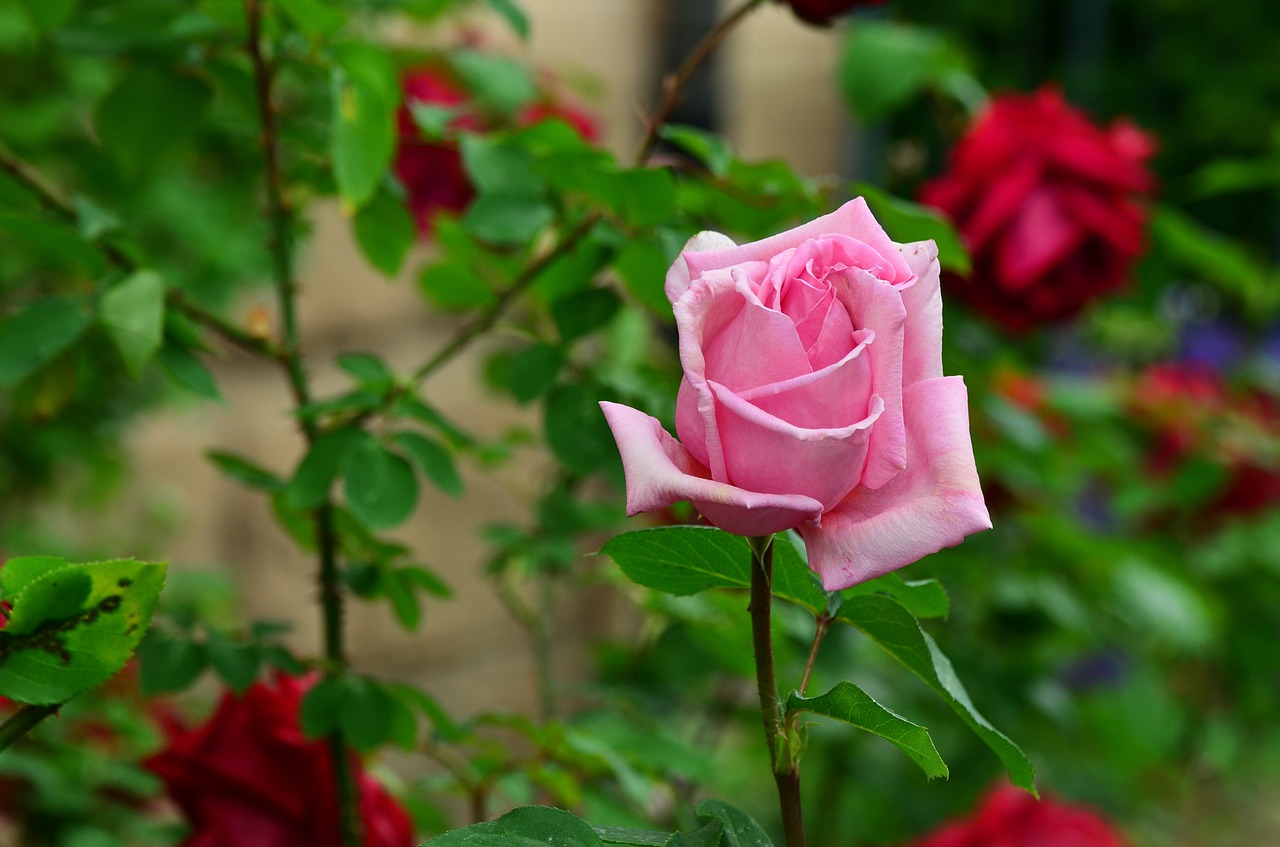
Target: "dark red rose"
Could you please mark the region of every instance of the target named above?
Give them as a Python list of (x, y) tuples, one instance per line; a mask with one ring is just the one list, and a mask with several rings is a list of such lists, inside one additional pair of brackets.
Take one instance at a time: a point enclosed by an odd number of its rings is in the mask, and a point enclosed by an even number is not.
[[(440, 211), (462, 212), (470, 203), (476, 193), (466, 174), (458, 146), (451, 140), (426, 138), (414, 118), (412, 104), (456, 110), (457, 114), (448, 122), (447, 129), (479, 132), (493, 129), (473, 107), (469, 94), (438, 67), (423, 67), (408, 73), (402, 80), (404, 99), (397, 116), (399, 138), (394, 170), (406, 190), (410, 209), (422, 234), (430, 235), (432, 218)], [(515, 125), (526, 126), (551, 117), (562, 119), (575, 129), (586, 141), (595, 142), (599, 137), (599, 128), (591, 116), (580, 108), (548, 98), (525, 107), (516, 117)]]
[(1154, 186), (1144, 162), (1154, 153), (1154, 140), (1131, 124), (1120, 120), (1107, 129), (1098, 127), (1049, 87), (1031, 94), (1004, 95), (994, 99), (952, 151), (949, 171), (925, 185), (920, 198), (952, 217), (972, 253), (973, 269), (968, 278), (951, 277), (945, 293), (963, 300), (1014, 333), (1072, 317), (1094, 298), (1124, 286), (1143, 247), (1147, 213), (1138, 200)]
[[(283, 677), (271, 685), (256, 683), (241, 698), (227, 692), (213, 716), (202, 726), (190, 730), (169, 720), (167, 748), (146, 761), (146, 766), (164, 780), (169, 793), (193, 828), (183, 847), (341, 847), (334, 781), (326, 744), (305, 738), (298, 725), (298, 710), (307, 685), (298, 679)], [(410, 821), (398, 804), (376, 781), (357, 770), (366, 847), (412, 847), (415, 843)]]
[(819, 25), (829, 24), (834, 18), (850, 12), (856, 8), (866, 6), (877, 5), (883, 0), (782, 0), (790, 6), (796, 15), (807, 22)]
[[(410, 73), (403, 78), (404, 101), (397, 115), (399, 140), (395, 164), (396, 173), (407, 192), (409, 205), (419, 229), (424, 235), (430, 233), (432, 217), (439, 211), (459, 212), (466, 208), (475, 193), (464, 171), (460, 152), (455, 143), (424, 138), (412, 114), (411, 104), (449, 108), (464, 107), (468, 98), (464, 91), (452, 83), (444, 73), (433, 68), (423, 68)], [(475, 115), (462, 111), (449, 122), (449, 128), (477, 130), (482, 128)]]
[(989, 793), (977, 815), (969, 819), (950, 823), (915, 843), (915, 847), (1124, 847), (1126, 841), (1107, 821), (1094, 812), (1083, 807), (1066, 805), (1048, 797), (1038, 800), (1013, 786), (1002, 786)]

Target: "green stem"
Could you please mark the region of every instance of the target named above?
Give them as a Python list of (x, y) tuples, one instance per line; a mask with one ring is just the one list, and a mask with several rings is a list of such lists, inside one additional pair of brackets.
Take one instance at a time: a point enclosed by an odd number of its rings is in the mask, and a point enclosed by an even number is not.
[[(286, 197), (279, 142), (278, 117), (273, 95), (274, 70), (264, 54), (262, 34), (262, 0), (245, 0), (247, 41), (246, 46), (252, 66), (261, 126), (260, 140), (264, 162), (268, 217), (270, 222), (274, 280), (281, 321), (280, 334), (282, 347), (276, 356), (286, 373), (297, 408), (310, 403), (311, 392), (300, 347), (296, 311), (296, 281), (293, 268), (292, 213)], [(326, 676), (342, 675), (346, 667), (343, 625), (343, 595), (332, 504), (327, 497), (315, 513), (315, 522)], [(341, 842), (345, 847), (361, 847), (363, 836), (358, 792), (350, 753), (338, 731), (328, 737), (339, 815)], [(321, 432), (313, 419), (303, 418), (300, 426), (308, 445), (314, 444)]]
[(25, 705), (0, 725), (0, 751), (4, 750), (25, 735), (46, 718), (57, 713), (62, 704), (52, 705)]
[(752, 633), (759, 699), (764, 730), (780, 804), (786, 847), (805, 847), (806, 842), (803, 822), (798, 765), (791, 750), (775, 676), (772, 642), (771, 620), (773, 553), (773, 536), (751, 537), (752, 561), (749, 611), (752, 623)]
[(696, 72), (705, 62), (729, 33), (756, 7), (763, 5), (766, 0), (746, 0), (727, 16), (713, 29), (706, 34), (684, 60), (676, 72), (664, 81), (664, 95), (658, 109), (649, 120), (647, 132), (638, 149), (635, 157), (638, 164), (643, 164), (649, 157), (657, 143), (661, 128), (679, 103), (685, 87)]

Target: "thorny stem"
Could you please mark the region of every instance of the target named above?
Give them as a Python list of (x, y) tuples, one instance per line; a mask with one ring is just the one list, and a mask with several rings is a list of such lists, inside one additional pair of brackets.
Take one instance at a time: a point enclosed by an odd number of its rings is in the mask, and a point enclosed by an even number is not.
[(814, 637), (811, 646), (798, 692), (802, 696), (806, 695), (811, 676), (819, 651), (820, 646), (830, 626), (832, 619), (825, 613), (818, 618)]
[[(271, 245), (275, 285), (280, 313), (281, 348), (278, 358), (286, 372), (297, 408), (310, 402), (311, 392), (298, 342), (296, 307), (296, 283), (292, 263), (292, 213), (284, 189), (276, 108), (273, 95), (274, 70), (262, 51), (262, 0), (245, 0), (247, 40), (246, 47), (252, 65), (261, 125), (260, 140), (264, 162), (267, 211), (272, 233)], [(326, 675), (340, 675), (346, 667), (343, 626), (343, 601), (332, 503), (326, 498), (314, 515), (319, 564), (320, 601), (322, 611)], [(327, 739), (335, 778), (341, 836), (343, 847), (359, 847), (363, 841), (357, 789), (350, 757), (340, 734), (336, 732)], [(301, 429), (308, 444), (314, 444), (321, 432), (313, 419), (302, 417)]]
[(713, 29), (709, 31), (687, 56), (677, 70), (664, 81), (664, 97), (657, 110), (649, 120), (647, 131), (636, 153), (636, 160), (639, 165), (647, 160), (657, 143), (662, 125), (666, 122), (679, 103), (684, 89), (692, 77), (711, 55), (728, 34), (756, 7), (762, 5), (765, 0), (746, 0), (727, 16)]
[(4, 750), (25, 735), (46, 718), (57, 713), (62, 704), (52, 705), (25, 705), (0, 725), (0, 751)]
[(749, 610), (751, 617), (758, 692), (764, 729), (781, 810), (786, 847), (805, 847), (805, 839), (798, 767), (790, 747), (790, 738), (784, 723), (784, 717), (776, 682), (772, 645), (771, 618), (773, 555), (773, 536), (751, 537), (752, 560)]

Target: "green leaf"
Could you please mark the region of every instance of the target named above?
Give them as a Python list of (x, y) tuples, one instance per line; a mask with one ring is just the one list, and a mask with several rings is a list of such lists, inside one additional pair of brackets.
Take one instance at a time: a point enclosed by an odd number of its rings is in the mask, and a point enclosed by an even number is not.
[(877, 595), (864, 595), (850, 598), (843, 603), (837, 613), (836, 619), (859, 629), (933, 689), (1003, 762), (1013, 783), (1035, 794), (1033, 766), (1016, 744), (996, 729), (978, 712), (956, 675), (950, 662), (907, 609), (893, 599)]
[(405, 578), (400, 570), (389, 570), (384, 573), (380, 582), (381, 592), (391, 605), (396, 618), (404, 629), (415, 631), (420, 624), (422, 615), (421, 608), (412, 580)]
[(151, 630), (138, 647), (141, 692), (146, 696), (187, 690), (207, 667), (207, 657), (203, 647), (190, 639)]
[(810, 611), (815, 617), (825, 612), (829, 605), (829, 596), (802, 554), (803, 544), (797, 536), (793, 542), (792, 533), (780, 533), (774, 536), (774, 556), (772, 586), (773, 594), (803, 607)]
[(675, 124), (665, 124), (660, 129), (659, 134), (661, 138), (679, 147), (699, 160), (713, 176), (724, 177), (728, 175), (733, 156), (724, 139), (717, 135), (695, 127)]
[(545, 344), (533, 344), (516, 354), (512, 357), (510, 372), (510, 391), (520, 403), (526, 403), (544, 394), (554, 386), (564, 363), (564, 359), (559, 349)]
[(618, 462), (616, 443), (598, 404), (600, 397), (598, 388), (589, 384), (578, 383), (558, 388), (547, 397), (544, 419), (544, 426), (548, 443), (557, 459), (570, 469), (583, 474), (593, 473), (608, 464)]
[(681, 243), (670, 244), (659, 236), (629, 241), (615, 256), (612, 264), (630, 292), (655, 314), (670, 322), (672, 310), (664, 290), (665, 274), (679, 252)]
[(850, 29), (844, 46), (839, 72), (840, 86), (848, 104), (862, 121), (871, 123), (884, 119), (905, 105), (926, 89), (940, 84), (947, 75), (964, 71), (964, 65), (959, 55), (949, 47), (939, 34), (929, 29), (886, 21), (863, 20)]
[(338, 727), (347, 741), (358, 750), (366, 753), (375, 749), (387, 740), (392, 727), (391, 722), (396, 705), (391, 696), (380, 685), (359, 677), (351, 677), (344, 680), (343, 688), (338, 707)]
[(528, 40), (530, 33), (530, 26), (527, 16), (516, 4), (513, 0), (489, 0), (489, 4), (496, 12), (502, 16), (521, 39)]
[(847, 597), (861, 594), (886, 593), (902, 605), (916, 618), (947, 618), (950, 612), (950, 604), (949, 597), (940, 582), (934, 579), (915, 581), (907, 581), (894, 572), (844, 590), (842, 594)]
[(516, 61), (489, 53), (472, 50), (461, 50), (452, 54), (450, 58), (453, 69), (469, 92), (483, 105), (501, 114), (512, 115), (523, 106), (537, 98), (537, 88), (527, 69)]
[(74, 11), (78, 0), (25, 0), (21, 4), (28, 16), (39, 30), (46, 33), (56, 29), (66, 23)]
[(278, 5), (298, 27), (310, 36), (325, 39), (336, 33), (346, 22), (347, 17), (346, 13), (335, 8), (323, 0), (276, 0)]
[(334, 68), (331, 77), (331, 94), (332, 98), (330, 154), (340, 195), (351, 208), (358, 209), (372, 199), (389, 169), (395, 150), (396, 138), (394, 116), (398, 102), (395, 69), (385, 56), (377, 56), (371, 51), (350, 51), (343, 58), (343, 63)]
[(192, 136), (213, 94), (203, 82), (174, 68), (144, 64), (133, 67), (97, 104), (94, 121), (99, 139), (127, 176), (136, 177), (170, 155)]
[(420, 566), (407, 566), (399, 569), (398, 573), (406, 584), (415, 586), (421, 590), (438, 597), (446, 598), (452, 596), (452, 591), (447, 584), (442, 581), (438, 575)]
[(99, 307), (99, 321), (118, 349), (130, 375), (137, 378), (143, 368), (160, 346), (163, 332), (165, 287), (160, 276), (153, 271), (142, 270), (133, 273), (102, 295)]
[(305, 694), (299, 709), (299, 724), (304, 734), (313, 739), (329, 735), (338, 727), (341, 716), (342, 701), (345, 695), (346, 685), (342, 679), (335, 677), (325, 677), (310, 688)]
[(430, 301), (441, 308), (452, 310), (464, 310), (488, 306), (495, 302), (494, 294), (487, 284), (468, 267), (458, 264), (439, 264), (425, 268), (419, 278), (419, 285)]
[(155, 360), (165, 374), (172, 382), (205, 398), (220, 402), (222, 398), (216, 382), (212, 374), (188, 348), (167, 341), (156, 354)]
[(551, 305), (551, 313), (563, 342), (567, 344), (601, 327), (614, 317), (623, 304), (620, 299), (612, 290), (601, 288), (585, 290), (556, 301)]
[(674, 176), (665, 169), (640, 168), (620, 172), (613, 176), (619, 201), (615, 205), (615, 210), (627, 224), (638, 229), (646, 229), (669, 221), (676, 215), (676, 186)]
[(62, 299), (47, 299), (39, 302), (0, 324), (0, 386), (12, 386), (37, 370), (75, 342), (88, 325), (89, 315), (80, 303)]
[(258, 644), (240, 644), (231, 640), (216, 629), (209, 629), (207, 644), (207, 656), (210, 666), (236, 694), (243, 694), (256, 680), (261, 662), (261, 652)]
[[(690, 595), (715, 587), (749, 588), (751, 555), (748, 540), (712, 527), (674, 526), (639, 530), (616, 536), (604, 545), (601, 552), (615, 560), (630, 579), (641, 585), (678, 596)], [(821, 614), (827, 607), (827, 596), (814, 582), (811, 572), (784, 536), (777, 536), (775, 540), (773, 594), (805, 608), (815, 615)]]
[(0, 632), (0, 695), (25, 703), (48, 704), (63, 702), (103, 682), (123, 667), (147, 631), (166, 572), (165, 564), (118, 560), (74, 565), (55, 570), (41, 578), (28, 581), (14, 600), (7, 628)]
[(437, 847), (604, 847), (604, 843), (590, 825), (568, 812), (550, 807), (531, 806), (516, 809), (493, 821), (474, 825), (444, 833), (429, 840), (425, 844)]
[(935, 210), (894, 197), (867, 183), (859, 183), (852, 187), (853, 191), (866, 199), (877, 220), (894, 240), (902, 244), (932, 239), (937, 245), (939, 262), (942, 268), (966, 275), (972, 270), (970, 258), (961, 238), (949, 221)]
[(321, 436), (311, 447), (298, 466), (285, 489), (285, 497), (289, 504), (298, 509), (312, 509), (321, 505), (328, 494), (333, 482), (341, 472), (348, 453), (352, 451), (366, 434), (352, 429), (339, 429)]
[(209, 451), (206, 455), (213, 464), (227, 477), (252, 489), (273, 493), (285, 489), (285, 482), (275, 474), (257, 465), (242, 457), (222, 451)]
[(57, 265), (83, 269), (93, 276), (99, 276), (107, 265), (101, 253), (88, 243), (80, 233), (63, 224), (40, 219), (22, 211), (0, 211), (0, 230), (8, 234), (9, 238), (4, 246), (6, 251), (18, 249), (25, 253), (29, 251)]
[(417, 236), (417, 229), (413, 217), (404, 202), (384, 189), (375, 192), (370, 201), (359, 209), (352, 223), (358, 245), (370, 264), (387, 276), (396, 276)]
[(479, 240), (497, 246), (520, 246), (528, 243), (554, 220), (554, 211), (548, 203), (538, 198), (515, 195), (481, 195), (472, 202), (463, 217), (462, 223), (465, 230)]
[(534, 170), (535, 158), (531, 151), (511, 140), (466, 133), (460, 138), (460, 148), (466, 172), (478, 193), (522, 197), (543, 197), (546, 192), (546, 186)]
[(866, 731), (885, 739), (903, 752), (921, 767), (929, 779), (948, 776), (948, 768), (940, 756), (927, 729), (906, 719), (881, 705), (853, 683), (844, 681), (827, 693), (807, 699), (793, 692), (787, 699), (786, 713), (808, 712), (832, 718)]
[(610, 826), (594, 826), (594, 831), (605, 845), (625, 845), (625, 847), (666, 847), (672, 835), (665, 832)]
[(25, 556), (8, 559), (0, 570), (0, 595), (7, 600), (15, 597), (31, 584), (55, 572), (73, 566), (63, 558), (51, 556)]
[(720, 800), (711, 799), (702, 801), (694, 810), (700, 821), (717, 820), (724, 825), (723, 841), (724, 847), (774, 847), (764, 831), (754, 819), (746, 813)]
[(412, 514), (418, 498), (418, 484), (412, 468), (404, 458), (389, 451), (366, 432), (346, 454), (343, 470), (345, 496), (351, 511), (370, 528), (377, 530), (386, 529), (400, 524)]
[(364, 386), (377, 390), (381, 390), (390, 387), (395, 381), (394, 374), (381, 358), (373, 354), (353, 353), (346, 353), (338, 356), (336, 362), (341, 369), (354, 378)]
[(392, 441), (397, 444), (434, 484), (447, 494), (454, 497), (460, 496), (464, 491), (464, 485), (450, 452), (437, 442), (419, 433), (413, 432), (399, 432), (392, 436)]

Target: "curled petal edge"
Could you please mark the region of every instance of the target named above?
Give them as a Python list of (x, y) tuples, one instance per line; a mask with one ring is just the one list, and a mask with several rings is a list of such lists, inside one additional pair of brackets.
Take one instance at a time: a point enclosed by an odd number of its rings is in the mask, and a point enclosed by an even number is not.
[(818, 521), (803, 524), (799, 529), (806, 543), (810, 564), (830, 591), (856, 585), (912, 563), (943, 548), (958, 545), (966, 536), (991, 527), (974, 461), (968, 423), (967, 392), (961, 377), (953, 376), (921, 381), (904, 391), (904, 413), (909, 442), (907, 468), (879, 490), (859, 487)]
[(666, 507), (682, 500), (691, 501), (707, 519), (722, 529), (739, 535), (760, 535), (782, 531), (820, 518), (823, 504), (808, 496), (768, 494), (748, 491), (709, 479), (709, 474), (678, 441), (669, 435), (656, 418), (621, 404), (601, 402), (601, 406), (619, 448), (626, 478), (627, 510), (629, 516)]

